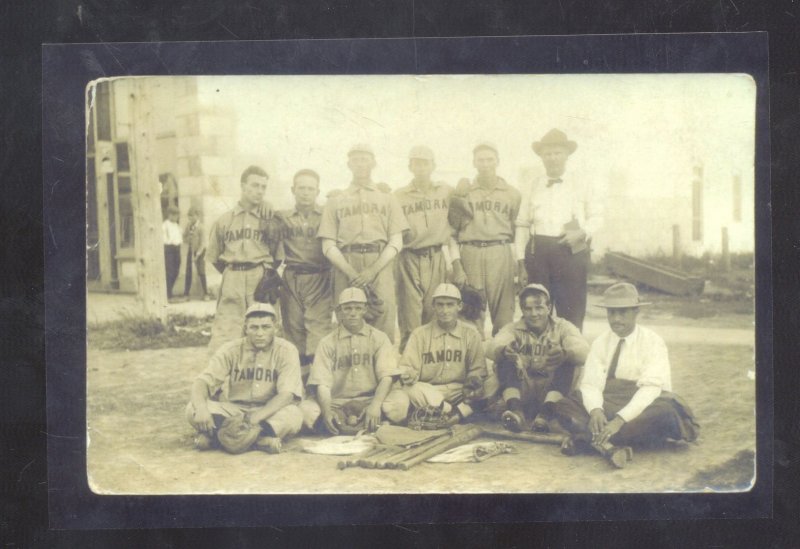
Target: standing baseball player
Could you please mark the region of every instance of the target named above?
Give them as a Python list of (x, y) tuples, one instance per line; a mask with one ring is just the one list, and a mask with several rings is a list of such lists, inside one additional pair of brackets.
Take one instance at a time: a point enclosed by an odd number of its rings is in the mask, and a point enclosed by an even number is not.
[(204, 302), (210, 299), (208, 292), (205, 268), (205, 256), (206, 252), (205, 235), (203, 225), (200, 219), (200, 212), (196, 207), (191, 207), (188, 212), (188, 223), (184, 231), (183, 240), (187, 243), (188, 247), (186, 258), (184, 296), (187, 300), (190, 296), (193, 277), (193, 267), (196, 269), (197, 277), (200, 283)]
[(667, 439), (692, 441), (696, 439), (698, 426), (690, 409), (679, 396), (671, 392), (671, 372), (667, 349), (663, 339), (650, 329), (636, 324), (640, 308), (648, 304), (641, 301), (634, 285), (627, 283), (618, 283), (604, 291), (602, 304), (597, 305), (606, 309), (609, 328), (594, 340), (588, 355), (578, 392), (569, 399), (564, 399), (554, 406), (558, 421), (574, 435), (562, 447), (562, 452), (570, 455), (593, 448), (608, 458), (616, 467), (623, 467), (632, 457), (631, 446), (663, 441)]
[(186, 409), (187, 418), (196, 430), (195, 445), (197, 449), (208, 449), (217, 445), (216, 435), (224, 420), (236, 416), (246, 416), (249, 423), (260, 427), (259, 437), (255, 441), (255, 447), (272, 453), (280, 450), (280, 440), (297, 433), (302, 428), (302, 414), (297, 405), (303, 395), (298, 352), (290, 342), (274, 336), (277, 322), (274, 306), (263, 303), (254, 303), (245, 313), (245, 336), (226, 343), (212, 357), (207, 367), (194, 381), (191, 392), (191, 399)]
[[(418, 146), (411, 149), (409, 156), (409, 169), (415, 175), (410, 184), (396, 191), (394, 195), (402, 209), (410, 228), (404, 235), (404, 246), (395, 263), (398, 312), (398, 322), (401, 336), (400, 349), (401, 354), (413, 330), (422, 324), (426, 324), (433, 319), (432, 292), (445, 281), (449, 270), (447, 255), (452, 259), (460, 256), (447, 216), (449, 198), (453, 188), (443, 183), (432, 181), (431, 176), (435, 168), (434, 152), (427, 147)], [(450, 254), (442, 250), (446, 246)]]
[(350, 427), (362, 421), (367, 430), (373, 430), (380, 425), (382, 417), (393, 423), (405, 422), (409, 406), (408, 396), (397, 385), (400, 372), (392, 345), (385, 333), (367, 324), (363, 319), (367, 309), (367, 297), (361, 288), (346, 288), (339, 296), (337, 311), (339, 323), (330, 334), (323, 338), (318, 347), (307, 384), (310, 392), (315, 392), (315, 400), (306, 399), (300, 404), (305, 424), (310, 429), (324, 430), (336, 435), (347, 419), (343, 416), (353, 414), (352, 421), (346, 421)]
[(443, 416), (453, 418), (452, 424), (472, 415), (474, 406), (482, 407), (487, 399), (494, 395), (498, 389), (496, 376), (488, 376), (481, 337), (473, 325), (460, 320), (458, 316), (462, 306), (461, 295), (457, 287), (448, 283), (441, 283), (432, 294), (435, 320), (416, 328), (412, 333), (400, 362), (401, 377), (412, 406), (417, 409), (428, 407), (439, 407)]
[(511, 431), (537, 430), (548, 430), (555, 419), (553, 405), (571, 392), (576, 367), (583, 366), (589, 347), (588, 343), (575, 326), (568, 321), (554, 315), (549, 293), (543, 285), (529, 284), (520, 292), (519, 297), (522, 319), (504, 326), (500, 331), (487, 345), (487, 356), (494, 360), (506, 407), (501, 419), (505, 427)]
[(383, 301), (383, 308), (370, 323), (383, 332), (394, 342), (396, 319), (394, 276), (390, 263), (402, 248), (403, 231), (408, 230), (408, 224), (400, 206), (391, 194), (380, 189), (370, 178), (376, 163), (372, 148), (364, 144), (352, 146), (348, 154), (348, 166), (353, 175), (353, 180), (348, 188), (329, 197), (324, 209), (318, 235), (322, 240), (323, 253), (335, 268), (333, 290), (335, 295), (349, 287), (371, 287)]
[[(484, 293), (493, 325), (492, 335), (513, 320), (515, 289), (514, 283), (516, 266), (512, 245), (515, 223), (520, 205), (520, 193), (495, 173), (499, 164), (499, 154), (495, 145), (485, 142), (477, 145), (473, 150), (473, 165), (477, 171), (477, 176), (462, 192), (456, 191), (450, 202), (464, 202), (464, 208), (472, 215), (456, 226), (461, 258), (460, 262), (466, 275), (467, 283)], [(485, 314), (478, 324), (483, 327), (485, 320)]]
[(590, 243), (592, 235), (602, 226), (602, 202), (588, 182), (575, 180), (566, 174), (566, 165), (570, 155), (576, 150), (577, 144), (558, 129), (552, 129), (539, 141), (533, 142), (532, 147), (544, 165), (547, 174), (524, 184), (524, 195), (517, 221), (516, 252), (519, 280), (540, 283), (548, 288), (559, 316), (568, 320), (582, 330), (587, 300), (587, 277), (590, 260)]
[(266, 267), (272, 266), (274, 259), (274, 244), (269, 234), (273, 211), (269, 202), (264, 201), (268, 178), (267, 172), (257, 166), (250, 166), (244, 170), (241, 176), (241, 199), (234, 208), (220, 217), (211, 228), (207, 250), (208, 261), (222, 274), (222, 278), (208, 352), (212, 353), (223, 343), (241, 337), (243, 312), (255, 301), (253, 295)]
[(322, 252), (321, 243), (317, 236), (323, 210), (316, 202), (319, 192), (320, 177), (314, 170), (304, 169), (294, 174), (292, 190), (295, 200), (294, 209), (277, 212), (274, 218), (276, 226), (275, 233), (280, 242), (279, 256), (284, 261), (283, 286), (280, 297), (283, 323), (285, 337), (298, 348), (304, 377), (308, 374), (317, 346), (322, 338), (330, 332), (333, 312), (332, 287), (330, 265)]

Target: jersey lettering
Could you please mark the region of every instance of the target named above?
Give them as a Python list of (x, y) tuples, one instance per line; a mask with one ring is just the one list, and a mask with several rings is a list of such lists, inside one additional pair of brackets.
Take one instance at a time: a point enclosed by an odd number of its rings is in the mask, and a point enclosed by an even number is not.
[(367, 365), (372, 365), (371, 355), (368, 353), (354, 353), (351, 355), (347, 356), (339, 356), (337, 360), (337, 364), (335, 365), (335, 369), (345, 369), (352, 366)]
[(253, 229), (249, 228), (245, 228), (234, 230), (227, 230), (224, 235), (224, 241), (227, 242), (243, 240), (257, 240), (261, 242), (267, 242), (267, 231), (259, 229)]
[(386, 206), (380, 206), (377, 204), (365, 202), (360, 203), (352, 206), (345, 206), (337, 209), (337, 217), (341, 219), (347, 217), (365, 215), (379, 215), (383, 217), (388, 217)]
[(435, 352), (426, 352), (422, 354), (423, 364), (439, 363), (444, 362), (461, 362), (463, 353), (459, 350), (448, 349), (446, 350), (440, 350)]
[(503, 214), (508, 214), (510, 210), (510, 205), (506, 202), (486, 200), (482, 200), (477, 202), (470, 202), (471, 207), (473, 212), (477, 211), (490, 212), (492, 211)]
[(248, 381), (265, 381), (270, 382), (277, 381), (278, 376), (278, 372), (260, 367), (252, 368), (253, 367), (241, 369), (237, 367), (233, 371), (233, 382)]
[(413, 203), (402, 206), (405, 215), (407, 216), (414, 213), (433, 210), (447, 210), (448, 208), (447, 201), (443, 199), (427, 199), (423, 200), (420, 200)]

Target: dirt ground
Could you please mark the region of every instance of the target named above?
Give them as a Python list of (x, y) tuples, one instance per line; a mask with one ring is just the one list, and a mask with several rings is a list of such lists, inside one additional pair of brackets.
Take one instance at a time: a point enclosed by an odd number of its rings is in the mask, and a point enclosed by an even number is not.
[[(227, 493), (258, 494), (377, 493), (528, 493), (655, 492), (747, 489), (752, 476), (755, 435), (754, 329), (752, 315), (728, 314), (697, 318), (677, 317), (671, 309), (652, 308), (643, 312), (641, 320), (664, 336), (670, 351), (674, 391), (683, 396), (692, 407), (702, 427), (699, 442), (691, 444), (670, 444), (656, 450), (638, 451), (626, 469), (616, 471), (598, 456), (563, 457), (557, 447), (515, 442), (518, 452), (473, 464), (422, 464), (408, 471), (349, 469), (340, 471), (335, 467), (340, 458), (303, 453), (302, 445), (312, 439), (306, 436), (287, 443), (285, 452), (275, 456), (253, 451), (236, 457), (218, 451), (198, 452), (191, 448), (191, 428), (182, 416), (193, 377), (204, 368), (207, 350), (203, 347), (133, 351), (102, 351), (89, 348), (87, 415), (89, 427), (88, 476), (92, 491), (108, 494), (201, 494)], [(605, 325), (601, 311), (591, 307), (584, 332), (591, 341)]]

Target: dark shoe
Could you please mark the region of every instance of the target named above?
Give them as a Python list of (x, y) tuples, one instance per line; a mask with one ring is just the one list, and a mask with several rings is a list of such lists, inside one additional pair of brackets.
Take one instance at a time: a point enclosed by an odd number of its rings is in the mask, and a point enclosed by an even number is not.
[(521, 432), (527, 429), (526, 421), (523, 415), (512, 410), (507, 410), (502, 414), (501, 418), (504, 428), (513, 432)]
[(549, 432), (549, 425), (548, 421), (544, 416), (544, 415), (540, 413), (534, 418), (532, 426), (532, 430), (538, 432)]
[(561, 445), (560, 451), (564, 455), (572, 457), (578, 454), (578, 451), (573, 437), (569, 436), (565, 437)]
[(281, 439), (277, 437), (265, 436), (258, 438), (254, 444), (254, 446), (257, 450), (264, 451), (270, 454), (279, 454), (282, 450), (282, 446)]
[(615, 467), (620, 469), (625, 467), (629, 461), (631, 461), (633, 457), (633, 451), (631, 447), (618, 447), (611, 451), (607, 456), (610, 463)]

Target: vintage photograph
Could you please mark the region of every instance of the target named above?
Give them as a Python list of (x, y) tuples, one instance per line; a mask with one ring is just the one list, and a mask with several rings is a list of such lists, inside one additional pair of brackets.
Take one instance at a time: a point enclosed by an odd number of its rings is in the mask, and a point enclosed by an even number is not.
[(755, 203), (756, 84), (747, 74), (681, 74), (266, 76), (167, 76), (110, 78), (92, 81), (86, 89), (87, 479), (93, 493), (114, 495), (220, 494), (639, 493), (748, 491), (756, 480), (755, 335)]

